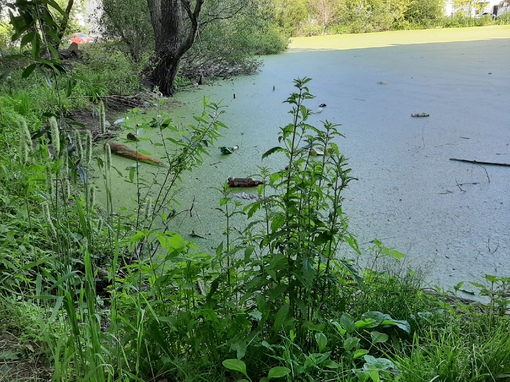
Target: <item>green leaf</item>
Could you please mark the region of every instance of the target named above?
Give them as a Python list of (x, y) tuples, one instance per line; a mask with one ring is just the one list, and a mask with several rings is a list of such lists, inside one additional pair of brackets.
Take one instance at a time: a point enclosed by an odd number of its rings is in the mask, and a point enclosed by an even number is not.
[(136, 172), (136, 168), (135, 166), (131, 166), (129, 170), (129, 181), (132, 183), (134, 183), (134, 179)]
[(231, 349), (236, 351), (236, 355), (238, 360), (239, 360), (245, 356), (246, 352), (247, 345), (245, 340), (241, 341), (231, 344)]
[(368, 354), (368, 350), (364, 349), (357, 349), (353, 354), (353, 359), (357, 359), (362, 357)]
[(277, 147), (274, 147), (265, 152), (262, 156), (262, 160), (263, 159), (277, 152), (281, 152), (286, 150), (285, 149), (279, 146), (275, 146)]
[(49, 88), (52, 89), (52, 82), (50, 77), (44, 68), (45, 67), (39, 66), (39, 70), (43, 76)]
[(372, 331), (370, 334), (371, 338), (373, 344), (382, 343), (386, 342), (387, 341), (389, 337), (387, 334), (376, 331)]
[(339, 324), (341, 325), (342, 329), (343, 328), (349, 333), (350, 333), (354, 332), (356, 328), (354, 320), (349, 314), (345, 313), (341, 316)]
[(402, 330), (408, 333), (412, 332), (411, 331), (411, 328), (409, 323), (405, 320), (397, 320), (389, 319), (391, 320), (386, 320), (381, 323), (384, 325), (392, 325), (396, 326)]
[(338, 369), (340, 366), (340, 364), (335, 361), (331, 360), (326, 360), (323, 365), (325, 367), (331, 369)]
[(331, 323), (337, 330), (342, 336), (346, 334), (347, 332), (339, 323), (335, 321), (331, 321)]
[(380, 382), (380, 378), (379, 373), (377, 370), (370, 370), (369, 369), (368, 374), (373, 382)]
[(358, 338), (352, 337), (347, 337), (343, 342), (343, 346), (346, 351), (350, 351), (358, 346), (360, 340)]
[(486, 274), (485, 277), (485, 279), (491, 282), (491, 283), (495, 283), (502, 280), (501, 279), (501, 278), (497, 276), (491, 275)]
[(39, 34), (35, 33), (32, 40), (32, 58), (35, 60), (39, 57), (41, 48), (41, 43)]
[(22, 78), (26, 78), (30, 76), (35, 69), (36, 68), (36, 64), (34, 63), (24, 69), (22, 73)]
[(75, 86), (76, 86), (77, 82), (74, 78), (69, 78), (66, 84), (66, 97), (70, 97)]
[(223, 242), (221, 242), (216, 249), (216, 255), (219, 259), (223, 253)]
[(315, 334), (315, 338), (319, 349), (319, 352), (323, 352), (325, 349), (327, 345), (328, 340), (325, 334), (321, 332)]
[(242, 361), (237, 359), (227, 359), (222, 362), (222, 363), (224, 367), (230, 370), (237, 371), (241, 373), (245, 376), (251, 381), (247, 374), (246, 368), (246, 364)]
[(286, 320), (287, 320), (289, 312), (289, 305), (287, 304), (283, 304), (285, 305), (281, 306), (277, 313), (276, 312), (274, 323), (274, 327), (275, 331), (279, 331), (284, 325)]
[(268, 375), (268, 379), (281, 378), (286, 376), (290, 373), (290, 369), (286, 367), (277, 366), (270, 369)]
[(20, 44), (20, 48), (24, 48), (27, 44), (32, 42), (36, 33), (34, 32), (30, 32), (26, 34), (25, 34), (21, 40)]
[(385, 358), (376, 358), (370, 355), (365, 355), (364, 357), (366, 364), (365, 362), (364, 369), (367, 370), (379, 370), (381, 371), (390, 369), (395, 368), (395, 366), (392, 361), (389, 360)]
[(252, 255), (254, 251), (255, 247), (252, 245), (248, 245), (245, 250), (244, 255), (244, 259), (245, 263), (247, 263), (252, 260)]

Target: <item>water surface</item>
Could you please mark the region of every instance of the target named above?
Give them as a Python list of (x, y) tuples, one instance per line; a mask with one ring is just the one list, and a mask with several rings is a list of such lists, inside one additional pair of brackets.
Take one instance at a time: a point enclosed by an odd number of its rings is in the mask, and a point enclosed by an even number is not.
[[(183, 213), (171, 222), (173, 228), (185, 237), (193, 230), (207, 239), (193, 239), (206, 251), (223, 241), (224, 220), (217, 209), (220, 195), (216, 190), (230, 176), (242, 177), (256, 174), (261, 164), (277, 170), (286, 164), (283, 156), (261, 161), (261, 154), (277, 144), (278, 128), (290, 122), (289, 107), (283, 102), (293, 90), (293, 79), (310, 76), (309, 90), (317, 97), (307, 105), (314, 111), (321, 102), (327, 105), (321, 113), (311, 117), (311, 122), (319, 126), (321, 119), (339, 123), (345, 138), (338, 142), (347, 157), (354, 177), (345, 195), (344, 209), (350, 220), (350, 229), (357, 237), (362, 248), (370, 247), (374, 238), (406, 254), (411, 266), (425, 270), (427, 281), (449, 289), (461, 281), (479, 281), (487, 274), (510, 276), (510, 168), (454, 162), (451, 158), (503, 163), (510, 163), (510, 27), (488, 27), (463, 29), (415, 31), (295, 39), (286, 53), (264, 58), (264, 65), (258, 74), (222, 82), (212, 86), (202, 86), (189, 93), (179, 93), (171, 101), (170, 113), (175, 122), (184, 124), (191, 121), (190, 114), (200, 112), (203, 95), (221, 102), (227, 112), (222, 119), (229, 127), (216, 146), (241, 146), (234, 154), (224, 157), (216, 147), (200, 169), (185, 177), (181, 192), (181, 211), (194, 205), (193, 213)], [(119, 205), (133, 197), (124, 182), (116, 193)], [(412, 118), (411, 113), (429, 113), (429, 118)], [(238, 219), (234, 224), (242, 230), (246, 221)], [(129, 162), (118, 159), (121, 168)]]

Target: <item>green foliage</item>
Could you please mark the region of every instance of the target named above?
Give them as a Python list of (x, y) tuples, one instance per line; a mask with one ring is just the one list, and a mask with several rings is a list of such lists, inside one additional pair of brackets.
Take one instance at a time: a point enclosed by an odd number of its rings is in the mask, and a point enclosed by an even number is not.
[(276, 2), (275, 13), (276, 19), (280, 28), (284, 31), (285, 35), (290, 36), (295, 36), (303, 34), (301, 30), (305, 21), (308, 19), (308, 9), (306, 0), (284, 0)]
[(147, 6), (147, 1), (133, 0), (104, 0), (102, 3), (103, 14), (102, 12), (101, 24), (106, 38), (114, 39), (117, 45), (124, 47), (135, 62), (140, 62), (144, 57), (153, 52), (154, 46), (154, 40), (153, 31)]
[(0, 50), (3, 50), (9, 46), (11, 39), (12, 34), (13, 32), (12, 28), (9, 23), (4, 20), (0, 20)]
[(390, 10), (390, 3), (383, 0), (371, 0), (365, 1), (351, 0), (347, 0), (342, 3), (342, 12), (341, 19), (344, 24), (348, 25), (349, 31), (351, 33), (359, 33), (389, 30), (393, 21), (393, 16)]
[(510, 24), (510, 14), (509, 10), (498, 17), (495, 24), (506, 25)]
[(508, 23), (508, 18), (504, 14), (494, 21), (490, 16), (478, 18), (469, 17), (471, 8), (475, 10), (483, 4), (465, 0), (460, 0), (455, 2), (456, 13), (450, 17), (444, 17), (444, 2), (440, 0), (344, 0), (340, 1), (320, 0), (279, 0), (275, 5), (274, 14), (279, 26), (287, 36), (307, 36), (324, 34), (347, 33), (360, 33), (390, 30), (413, 29), (440, 27), (457, 27), (478, 26)]
[[(271, 2), (258, 0), (240, 3), (233, 1), (209, 1), (205, 3), (201, 18), (200, 29), (192, 49), (186, 53), (181, 62), (181, 76), (191, 79), (198, 79), (200, 75), (209, 76), (223, 76), (238, 73), (253, 73), (261, 63), (253, 59), (253, 55), (279, 53), (287, 47), (287, 41), (275, 25)], [(102, 24), (107, 36), (116, 38), (121, 49), (128, 52), (135, 62), (144, 62), (148, 56), (154, 52), (154, 37), (146, 1), (140, 0), (121, 1), (113, 0), (109, 0), (102, 2), (104, 11)]]
[(509, 365), (510, 343), (507, 333), (508, 320), (501, 322), (498, 327), (488, 330), (484, 328), (472, 328), (478, 337), (474, 342), (470, 336), (466, 337), (466, 332), (459, 332), (459, 322), (455, 319), (437, 334), (431, 334), (421, 338), (415, 337), (412, 346), (404, 353), (397, 358), (397, 364), (401, 372), (397, 381), (415, 382), (413, 381), (434, 380), (451, 382), (470, 381), (506, 381), (510, 373)]
[(73, 67), (74, 74), (77, 82), (75, 92), (76, 96), (82, 96), (86, 99), (90, 99), (97, 100), (98, 96), (107, 95), (132, 95), (142, 90), (141, 78), (140, 73), (147, 62), (142, 60), (141, 62), (135, 62), (118, 50), (116, 44), (108, 43), (102, 44), (90, 44), (85, 51), (86, 61), (82, 62), (77, 62)]
[[(472, 282), (470, 283), (479, 290), (479, 295), (489, 297), (489, 308), (497, 315), (504, 315), (510, 306), (510, 277), (500, 277), (492, 275), (486, 275), (485, 278), (488, 283), (488, 285)], [(461, 284), (456, 287), (457, 290), (461, 285)]]
[[(296, 320), (290, 327), (299, 330), (304, 322), (318, 322), (322, 305), (329, 305), (326, 299), (339, 302), (342, 298), (341, 287), (344, 281), (338, 279), (338, 266), (342, 266), (336, 259), (336, 252), (339, 244), (348, 235), (346, 221), (342, 213), (342, 192), (351, 179), (346, 164), (346, 159), (340, 153), (335, 139), (341, 135), (334, 124), (325, 121), (321, 130), (306, 123), (311, 111), (304, 106), (304, 102), (313, 98), (306, 85), (310, 79), (296, 80), (297, 91), (285, 101), (291, 105), (292, 123), (282, 128), (278, 139), (281, 145), (273, 148), (264, 154), (263, 158), (276, 153), (284, 154), (288, 161), (287, 169), (271, 174), (263, 171), (268, 187), (274, 189), (274, 194), (262, 186), (263, 200), (247, 207), (247, 216), (253, 216), (261, 208), (264, 217), (249, 224), (252, 231), (261, 232), (258, 238), (263, 255), (259, 261), (253, 263), (252, 268), (260, 267), (262, 271), (249, 282), (257, 286), (248, 292), (254, 294), (272, 289), (270, 304), (275, 304), (272, 314), (287, 306), (289, 318)], [(315, 149), (327, 153), (321, 157), (314, 156)], [(289, 305), (280, 305), (283, 300)]]
[(404, 14), (404, 18), (410, 23), (415, 24), (426, 26), (433, 25), (443, 16), (443, 10), (444, 4), (442, 0), (427, 1), (421, 0), (411, 0)]

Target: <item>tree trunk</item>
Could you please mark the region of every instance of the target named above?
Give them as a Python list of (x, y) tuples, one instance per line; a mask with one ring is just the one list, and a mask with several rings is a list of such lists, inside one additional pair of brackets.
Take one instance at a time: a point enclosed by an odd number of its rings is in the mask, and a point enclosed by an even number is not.
[(202, 5), (205, 0), (196, 0), (193, 11), (191, 8), (191, 2), (188, 0), (147, 0), (151, 16), (151, 21), (154, 31), (155, 43), (156, 64), (151, 76), (161, 92), (166, 95), (171, 95), (175, 94), (174, 80), (177, 74), (181, 57), (189, 50), (194, 42), (198, 26), (198, 21)]

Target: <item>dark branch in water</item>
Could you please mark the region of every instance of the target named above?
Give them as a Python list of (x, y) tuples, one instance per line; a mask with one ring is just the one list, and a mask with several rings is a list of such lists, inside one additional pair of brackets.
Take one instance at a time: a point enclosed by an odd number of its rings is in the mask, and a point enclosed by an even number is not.
[(493, 162), (488, 162), (472, 160), (459, 159), (455, 158), (450, 158), (450, 160), (455, 161), (469, 163), (484, 165), (504, 166), (510, 167), (510, 164), (505, 163)]

